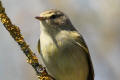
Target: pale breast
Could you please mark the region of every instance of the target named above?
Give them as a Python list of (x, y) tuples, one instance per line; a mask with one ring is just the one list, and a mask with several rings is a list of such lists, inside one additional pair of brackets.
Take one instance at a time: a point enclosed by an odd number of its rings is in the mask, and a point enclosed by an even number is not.
[[(75, 36), (77, 36), (80, 34), (75, 33), (61, 32), (60, 34), (56, 35), (55, 39), (56, 41), (56, 42), (50, 37), (46, 34), (41, 34), (40, 38), (41, 44), (41, 50), (43, 58), (43, 60), (48, 70), (51, 74), (52, 75), (57, 79), (55, 80), (87, 80), (88, 70), (88, 65), (86, 57), (83, 50), (82, 49), (81, 50), (79, 46), (74, 43), (75, 42), (74, 40)], [(57, 45), (56, 43), (57, 41)]]

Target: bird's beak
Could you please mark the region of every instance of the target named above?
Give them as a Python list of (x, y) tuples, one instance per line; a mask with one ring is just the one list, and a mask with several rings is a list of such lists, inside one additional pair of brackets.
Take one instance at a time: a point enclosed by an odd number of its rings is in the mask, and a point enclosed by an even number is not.
[(47, 19), (44, 17), (38, 16), (34, 17), (39, 20), (42, 20), (40, 21)]

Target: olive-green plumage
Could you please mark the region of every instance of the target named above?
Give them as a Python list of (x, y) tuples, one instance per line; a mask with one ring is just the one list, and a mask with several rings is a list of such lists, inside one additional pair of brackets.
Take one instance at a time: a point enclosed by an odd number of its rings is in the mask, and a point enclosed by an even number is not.
[(88, 49), (85, 43), (85, 42), (82, 37), (75, 28), (74, 28), (69, 19), (65, 14), (60, 11), (56, 10), (49, 10), (40, 14), (40, 17), (35, 17), (40, 20), (40, 26), (41, 30), (40, 39), (38, 42), (38, 50), (40, 53), (42, 57), (43, 61), (45, 64), (50, 74), (57, 80), (94, 80), (94, 72), (90, 56)]

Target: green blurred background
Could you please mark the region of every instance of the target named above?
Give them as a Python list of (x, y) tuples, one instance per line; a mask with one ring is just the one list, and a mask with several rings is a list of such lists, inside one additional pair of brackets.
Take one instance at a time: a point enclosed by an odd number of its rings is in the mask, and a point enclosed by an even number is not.
[[(40, 29), (39, 25), (39, 21), (38, 21), (33, 17), (38, 16), (43, 11), (50, 9), (57, 9), (62, 11), (68, 15), (74, 25), (84, 37), (85, 41), (87, 42), (92, 59), (95, 71), (95, 80), (120, 80), (120, 51), (120, 8), (120, 0), (2, 0), (3, 5), (6, 9), (6, 12), (12, 21), (13, 23), (20, 27), (21, 31), (24, 36), (25, 39), (32, 49), (40, 59), (40, 55), (38, 54), (36, 45), (39, 38)], [(26, 62), (26, 58), (25, 56), (16, 43), (11, 37), (8, 32), (3, 26), (0, 22), (0, 80), (37, 80), (37, 78), (35, 72), (31, 66), (27, 63)]]

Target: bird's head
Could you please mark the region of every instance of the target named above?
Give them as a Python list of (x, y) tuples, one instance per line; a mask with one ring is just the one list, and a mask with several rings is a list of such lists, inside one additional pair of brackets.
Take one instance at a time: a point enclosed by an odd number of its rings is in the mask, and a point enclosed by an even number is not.
[(73, 28), (73, 27), (68, 17), (62, 12), (61, 11), (52, 9), (53, 10), (48, 10), (41, 13), (40, 16), (34, 17), (39, 20), (40, 20), (40, 27), (41, 25), (45, 27), (46, 28), (50, 28), (48, 29), (52, 28), (56, 29), (60, 29), (65, 30), (63, 29), (68, 30), (72, 30)]

